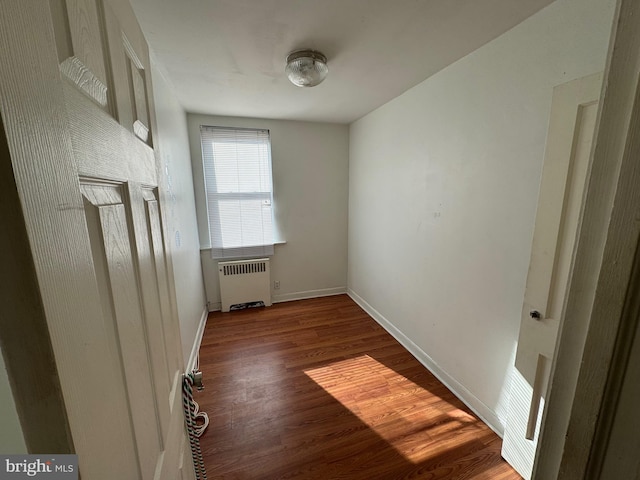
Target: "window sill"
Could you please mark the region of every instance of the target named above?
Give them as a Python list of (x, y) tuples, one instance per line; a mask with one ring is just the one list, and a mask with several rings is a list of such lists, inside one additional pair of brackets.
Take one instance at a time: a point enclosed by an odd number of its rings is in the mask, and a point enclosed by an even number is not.
[[(286, 240), (280, 240), (274, 242), (274, 246), (279, 245), (283, 245), (287, 243)], [(201, 253), (203, 251), (207, 251), (211, 250), (211, 247), (209, 246), (201, 246), (200, 249)]]

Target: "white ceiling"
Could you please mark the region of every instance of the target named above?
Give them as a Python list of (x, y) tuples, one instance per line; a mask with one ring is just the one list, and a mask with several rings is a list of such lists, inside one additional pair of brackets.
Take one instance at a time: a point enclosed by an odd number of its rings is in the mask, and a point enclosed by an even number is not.
[[(184, 0), (130, 0), (155, 57), (176, 88), (179, 100), (186, 111), (222, 115), (350, 123), (498, 36), (553, 1), (551, 0)], [(323, 84), (312, 88), (298, 88), (289, 83), (284, 73), (284, 62), (287, 54), (299, 48), (311, 48), (323, 52), (328, 57), (329, 75)]]

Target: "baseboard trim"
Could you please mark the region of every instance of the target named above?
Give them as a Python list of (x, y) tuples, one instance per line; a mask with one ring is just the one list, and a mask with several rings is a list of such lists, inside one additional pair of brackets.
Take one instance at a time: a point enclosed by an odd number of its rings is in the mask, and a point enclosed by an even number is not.
[[(323, 297), (343, 294), (347, 294), (347, 287), (334, 287), (333, 288), (310, 290), (276, 295), (272, 295), (272, 303), (278, 303), (299, 300)], [(221, 302), (208, 302), (208, 312), (221, 311)]]
[(205, 328), (208, 315), (208, 309), (205, 307), (203, 310), (194, 341), (186, 368), (186, 372), (190, 372), (194, 370), (196, 366), (198, 355), (202, 340)]
[(458, 398), (466, 405), (485, 423), (497, 434), (502, 438), (504, 434), (504, 427), (495, 413), (474, 395), (465, 387), (451, 376), (437, 364), (434, 360), (388, 320), (353, 290), (349, 288), (347, 293), (356, 303), (401, 344), (440, 381)]
[(343, 294), (347, 293), (347, 287), (335, 287), (333, 288), (321, 289), (295, 292), (286, 294), (274, 295), (272, 297), (272, 302), (277, 303), (298, 300), (322, 297)]

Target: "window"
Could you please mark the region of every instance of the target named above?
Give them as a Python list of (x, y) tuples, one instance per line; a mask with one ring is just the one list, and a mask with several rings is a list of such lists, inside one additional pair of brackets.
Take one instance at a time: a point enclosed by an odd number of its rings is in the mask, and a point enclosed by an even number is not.
[(273, 229), (271, 157), (269, 131), (264, 130), (201, 126), (201, 136), (210, 238), (213, 258), (237, 258), (273, 255)]

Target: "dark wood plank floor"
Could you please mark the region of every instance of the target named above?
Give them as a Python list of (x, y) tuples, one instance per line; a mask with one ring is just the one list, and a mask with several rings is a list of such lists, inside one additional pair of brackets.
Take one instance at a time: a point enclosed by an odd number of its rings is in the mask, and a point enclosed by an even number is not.
[(200, 353), (200, 367), (204, 374), (205, 390), (195, 396), (202, 410), (208, 412), (211, 422), (201, 441), (209, 479), (482, 479), (501, 480), (522, 478), (500, 458), (501, 439), (478, 419), (410, 354), (346, 295), (277, 304), (271, 307), (210, 315)]

